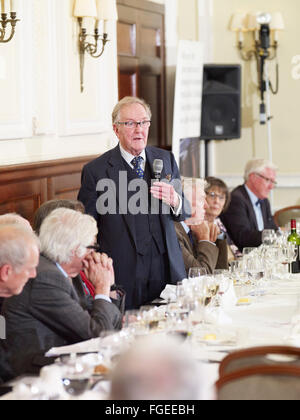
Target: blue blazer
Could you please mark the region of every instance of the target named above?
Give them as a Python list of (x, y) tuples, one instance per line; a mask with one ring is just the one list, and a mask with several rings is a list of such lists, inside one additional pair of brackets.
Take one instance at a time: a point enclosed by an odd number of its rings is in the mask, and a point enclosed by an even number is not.
[[(120, 210), (119, 201), (120, 197), (119, 184), (119, 171), (127, 171), (118, 145), (117, 147), (84, 166), (82, 174), (82, 185), (79, 193), (78, 198), (85, 206), (87, 213), (91, 215), (97, 220), (99, 232), (99, 242), (101, 252), (105, 252), (113, 259), (116, 278), (116, 283), (124, 287), (126, 292), (126, 307), (131, 305), (130, 299), (133, 294), (134, 281), (131, 274), (135, 272), (138, 256), (137, 252), (134, 215), (128, 213), (124, 214), (120, 214)], [(170, 212), (167, 214), (159, 214), (166, 245), (170, 269), (170, 273), (168, 282), (174, 284), (186, 277), (185, 269), (182, 254), (176, 234), (174, 225), (174, 221), (179, 221), (184, 220), (190, 215), (184, 211), (186, 204), (183, 197), (183, 213), (177, 217)], [(154, 159), (162, 159), (164, 163), (163, 171), (161, 175), (161, 179), (176, 180), (180, 180), (180, 174), (173, 154), (164, 150), (149, 146), (145, 149), (147, 160), (152, 170)], [(116, 207), (116, 214), (109, 214), (99, 215), (97, 211), (97, 201), (104, 192), (96, 191), (98, 181), (106, 178), (112, 180), (116, 187), (115, 193)], [(121, 190), (121, 194), (125, 191)]]

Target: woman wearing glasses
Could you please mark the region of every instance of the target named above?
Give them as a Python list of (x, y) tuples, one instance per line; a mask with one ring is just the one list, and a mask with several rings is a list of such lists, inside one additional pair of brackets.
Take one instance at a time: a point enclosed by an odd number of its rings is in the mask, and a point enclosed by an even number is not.
[(238, 249), (229, 236), (225, 227), (221, 221), (220, 216), (224, 211), (226, 211), (230, 203), (230, 193), (228, 188), (226, 184), (220, 179), (212, 177), (208, 177), (206, 180), (208, 185), (205, 191), (206, 193), (206, 201), (208, 205), (205, 218), (210, 223), (214, 223), (218, 226), (221, 233), (219, 236), (219, 239), (226, 239), (228, 246), (228, 260), (229, 262), (240, 256), (241, 254)]

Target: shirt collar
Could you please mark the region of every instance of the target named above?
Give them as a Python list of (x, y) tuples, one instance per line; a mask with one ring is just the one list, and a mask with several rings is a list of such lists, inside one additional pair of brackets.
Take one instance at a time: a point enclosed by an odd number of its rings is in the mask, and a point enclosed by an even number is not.
[(69, 277), (65, 271), (60, 265), (59, 263), (56, 263), (57, 268), (61, 271), (64, 276), (64, 277), (69, 278)]
[[(135, 156), (126, 151), (121, 145), (122, 144), (119, 144), (121, 155), (126, 162), (132, 167), (131, 161), (136, 157)], [(140, 155), (144, 160), (145, 163), (146, 161), (146, 154), (144, 149)]]
[(245, 188), (248, 194), (250, 199), (253, 206), (256, 206), (258, 201), (259, 201), (259, 199), (247, 186), (246, 184), (245, 187)]
[(183, 227), (186, 233), (188, 234), (190, 230), (189, 226), (183, 221), (182, 220), (181, 224)]

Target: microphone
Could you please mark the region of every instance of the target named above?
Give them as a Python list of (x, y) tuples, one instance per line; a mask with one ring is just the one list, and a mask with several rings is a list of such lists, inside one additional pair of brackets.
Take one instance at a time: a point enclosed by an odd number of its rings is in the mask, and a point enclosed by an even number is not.
[(157, 181), (160, 181), (161, 177), (161, 175), (163, 168), (163, 160), (159, 159), (155, 159), (153, 163), (153, 168), (154, 176)]

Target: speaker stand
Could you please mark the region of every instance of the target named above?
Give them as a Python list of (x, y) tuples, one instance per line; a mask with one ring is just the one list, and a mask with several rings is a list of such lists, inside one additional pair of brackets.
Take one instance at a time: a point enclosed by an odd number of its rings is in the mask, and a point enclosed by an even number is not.
[[(272, 139), (271, 118), (272, 120), (271, 111), (270, 90), (270, 82), (268, 68), (268, 63), (266, 60), (265, 66), (265, 70), (266, 92), (266, 112), (267, 126), (268, 148), (268, 158), (270, 162), (273, 162), (273, 154)], [(272, 208), (274, 207), (274, 192), (272, 189), (270, 196), (270, 200)]]
[(215, 174), (214, 150), (214, 139), (209, 139), (211, 140), (201, 140), (200, 143), (200, 176), (201, 178), (205, 178), (209, 176), (214, 176)]

